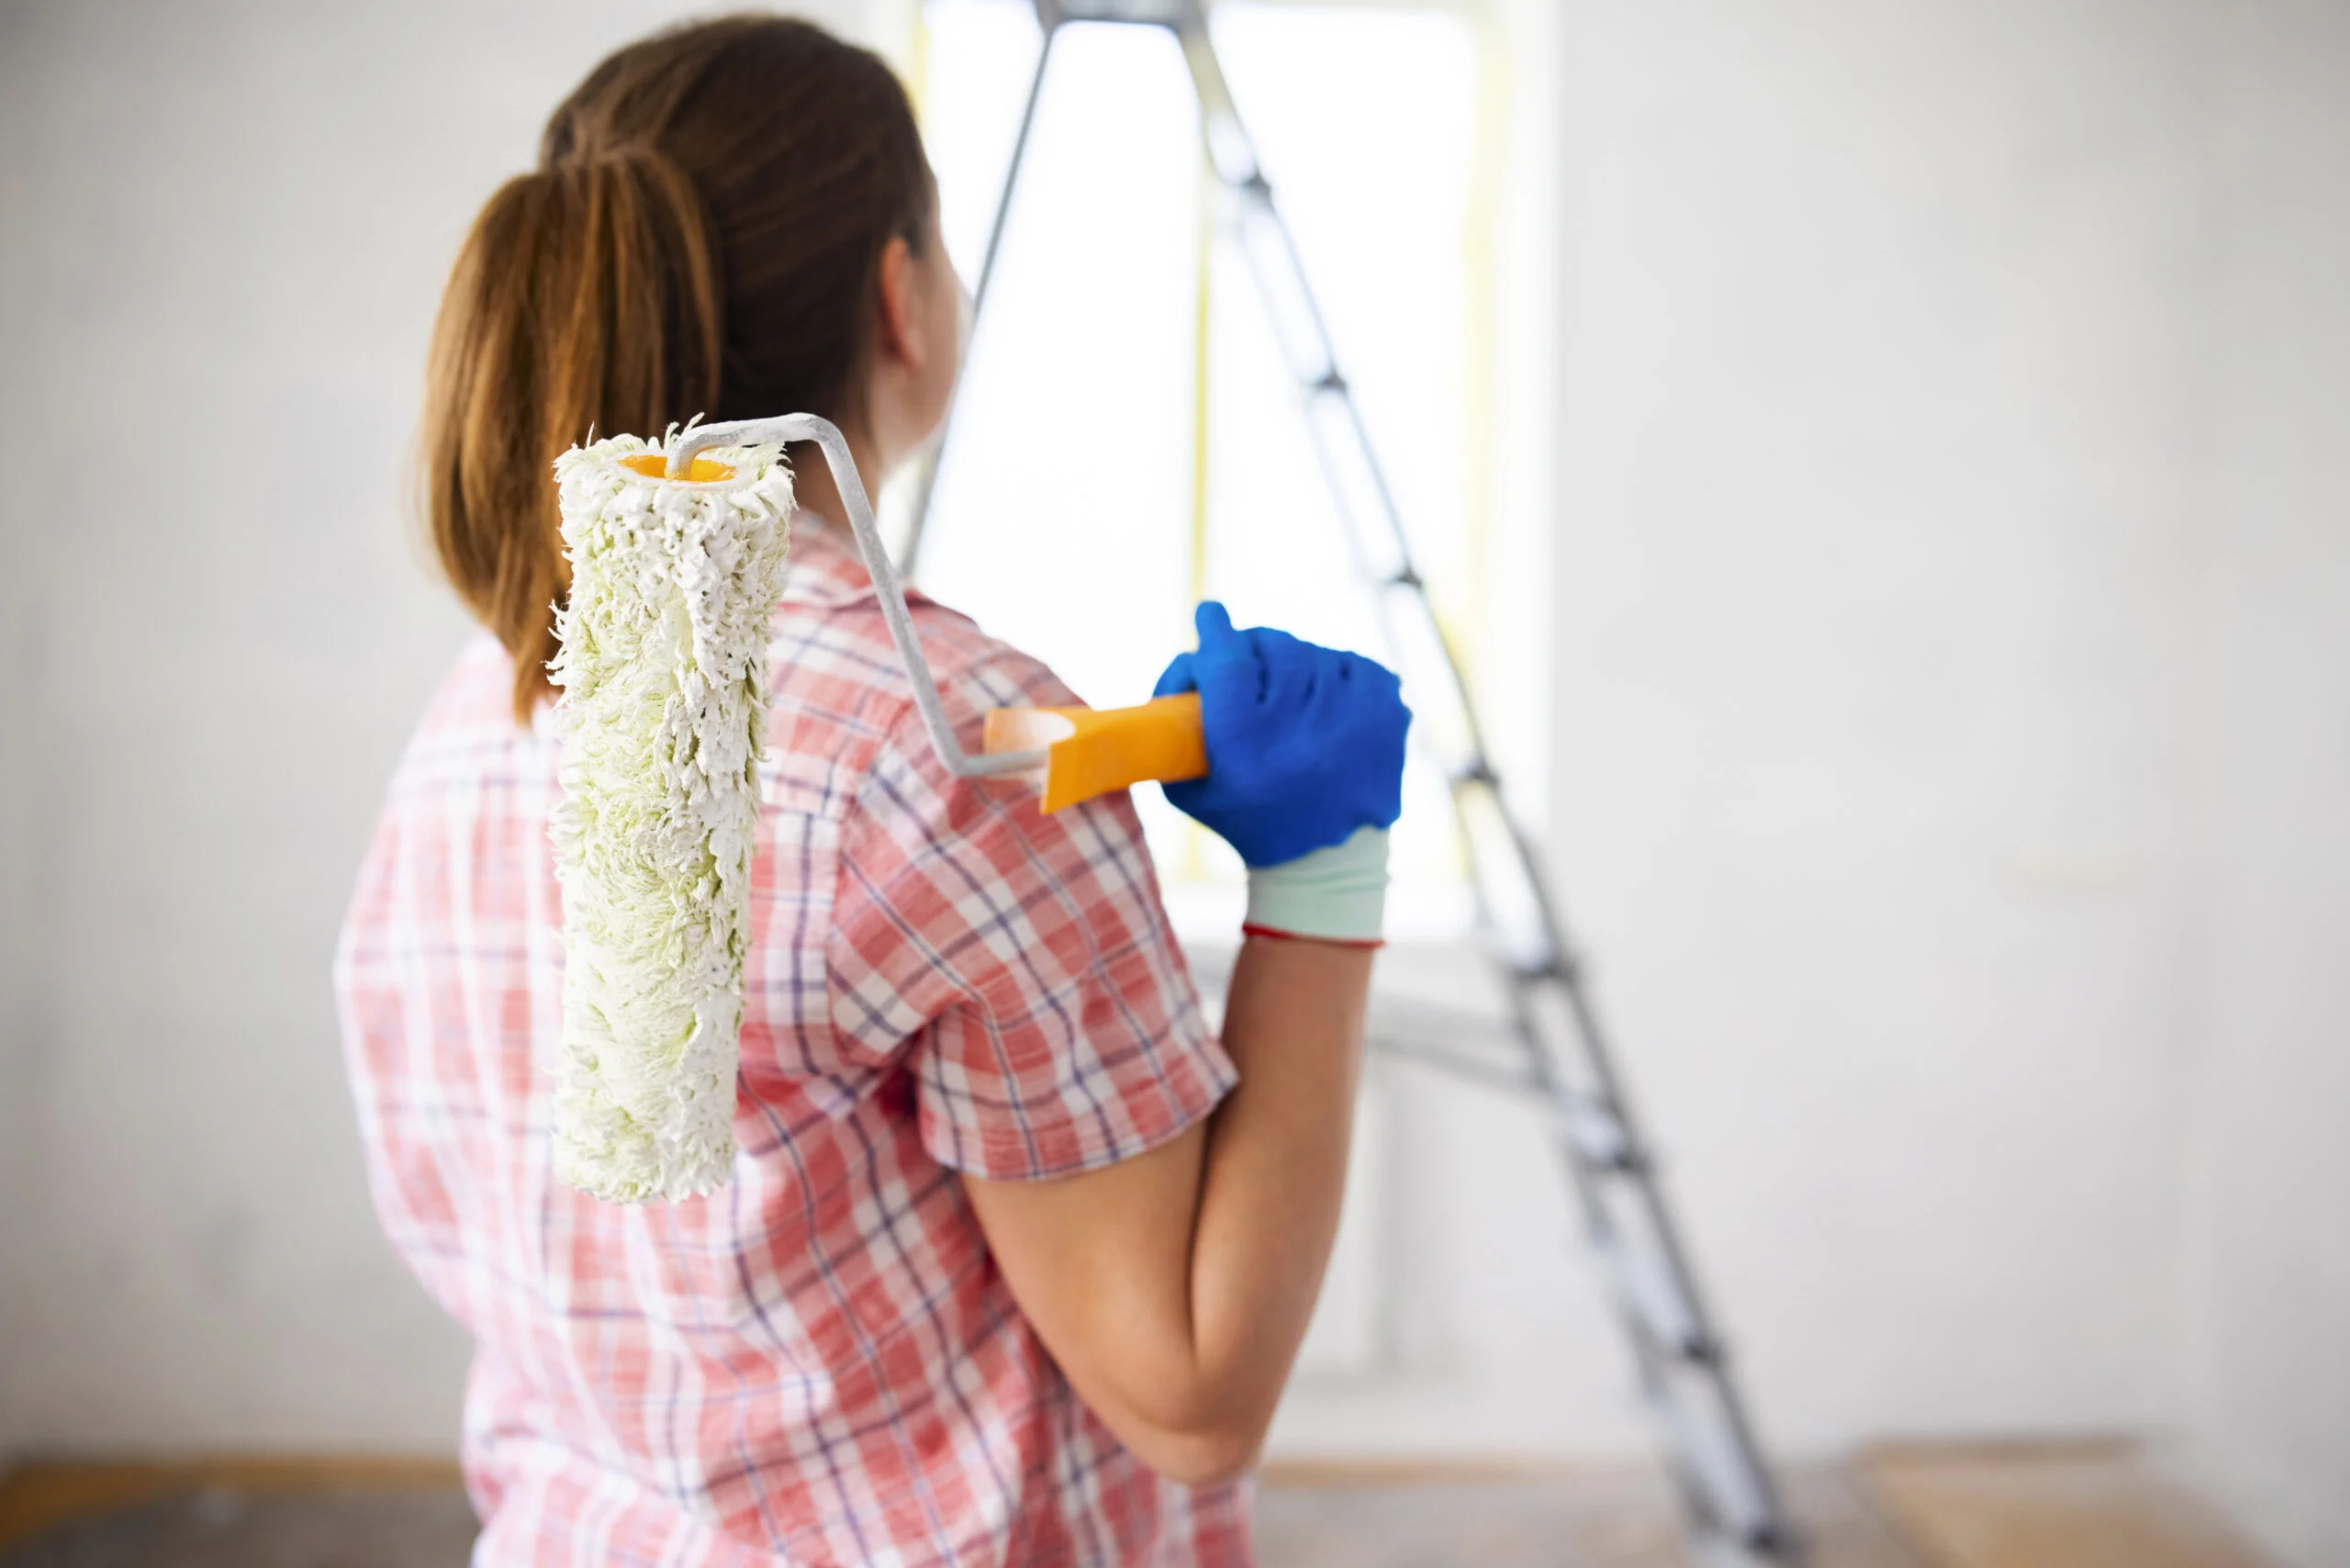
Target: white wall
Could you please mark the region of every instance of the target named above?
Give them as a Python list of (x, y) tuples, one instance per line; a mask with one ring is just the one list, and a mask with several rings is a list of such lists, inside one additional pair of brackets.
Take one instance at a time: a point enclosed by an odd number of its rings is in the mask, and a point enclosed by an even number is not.
[[(2340, 806), (2308, 745), (2340, 744), (2321, 585), (2343, 588), (2325, 422), (2300, 400), (2342, 390), (2299, 331), (2341, 274), (2337, 206), (2344, 65), (2261, 10), (2204, 1), (1572, 0), (1561, 21), (1562, 247), (1553, 838), (1558, 876), (1771, 1435), (1802, 1451), (1890, 1434), (2165, 1428), (2187, 1417), (2242, 1451), (2240, 1495), (2315, 1496), (2289, 1453), (2331, 1411), (2265, 1358), (2311, 1326), (2280, 1285), (2340, 1306), (2344, 1260), (2235, 1219), (2343, 1182), (2315, 1127), (2271, 1146), (2262, 1130), (2312, 1102), (2342, 1002), (2322, 961)], [(83, 421), (135, 409), (153, 420), (62, 514), (4, 487), (10, 575), (6, 734), (40, 926), (7, 1020), (0, 1240), (0, 1444), (445, 1447), (463, 1349), (389, 1259), (366, 1209), (325, 988), (334, 924), (388, 763), (461, 626), (407, 545), (400, 487), (429, 312), (463, 223), (588, 61), (665, 9), (609, 0), (590, 9), (510, 5), (16, 7), (0, 21), (9, 430), (24, 454), (56, 451)], [(1384, 1073), (1388, 1373), (1300, 1388), (1280, 1434), (1288, 1450), (1619, 1451), (1643, 1434), (1531, 1116), (1413, 1070)], [(1435, 995), (1461, 990), (1441, 961), (1399, 953), (1396, 978)], [(2213, 713), (2243, 730), (2244, 760), (2210, 761)], [(2300, 415), (2281, 450), (2262, 410)]]
[(2207, 940), (2200, 1055), (2188, 1101), (2190, 1195), (2188, 1418), (2192, 1459), (2285, 1559), (2311, 1564), (2350, 1564), (2350, 1143), (2343, 1132), (2350, 1094), (2350, 14), (2338, 6), (2269, 2), (2233, 10), (2218, 54), (2212, 312), (2206, 390), (2209, 465), (2203, 496), (2210, 658), (2202, 775), (2212, 861), (2201, 891)]
[(2179, 1186), (2176, 1140), (2186, 1049), (2187, 681), (2195, 594), (2190, 464), (2207, 189), (2199, 129), (2204, 8), (2182, 4), (1824, 0), (1762, 8), (1695, 0), (1594, 0), (1569, 25), (1566, 328), (1559, 599), (1558, 865), (1756, 1388), (1766, 1428), (1799, 1450), (1888, 1431), (2063, 1431), (2150, 1425), (2172, 1409)]

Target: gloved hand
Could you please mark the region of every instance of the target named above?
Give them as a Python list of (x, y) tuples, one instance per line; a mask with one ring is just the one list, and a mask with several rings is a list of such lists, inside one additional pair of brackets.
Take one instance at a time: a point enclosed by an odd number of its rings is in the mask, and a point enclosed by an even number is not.
[(1162, 786), (1170, 802), (1227, 840), (1251, 868), (1270, 868), (1348, 841), (1360, 828), (1385, 830), (1400, 814), (1401, 778), (1409, 716), (1395, 675), (1370, 658), (1318, 646), (1269, 627), (1236, 631), (1223, 604), (1210, 600), (1196, 609), (1199, 650), (1178, 655), (1158, 680), (1154, 697), (1197, 689), (1210, 770), (1203, 778)]

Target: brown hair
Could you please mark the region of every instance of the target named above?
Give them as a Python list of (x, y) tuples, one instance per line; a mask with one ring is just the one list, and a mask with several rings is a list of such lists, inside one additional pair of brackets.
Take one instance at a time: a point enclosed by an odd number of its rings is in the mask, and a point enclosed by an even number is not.
[(688, 25), (632, 44), (602, 62), (556, 110), (543, 133), (539, 168), (505, 184), (479, 214), (455, 263), (434, 331), (423, 426), (424, 489), (431, 537), (445, 573), (465, 605), (515, 655), (515, 713), (522, 722), (549, 689), (544, 666), (555, 654), (552, 608), (568, 589), (551, 463), (593, 432), (653, 436), (697, 414), (720, 420), (811, 410), (856, 429), (879, 256), (892, 236), (923, 249), (935, 195), (904, 88), (882, 61), (803, 21), (748, 15)]

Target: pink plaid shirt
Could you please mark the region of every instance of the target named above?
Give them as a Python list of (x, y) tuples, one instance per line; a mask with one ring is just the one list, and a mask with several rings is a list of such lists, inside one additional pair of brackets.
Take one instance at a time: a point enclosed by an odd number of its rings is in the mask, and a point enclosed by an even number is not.
[[(485, 635), (458, 658), (399, 764), (343, 930), (335, 975), (347, 1058), (381, 1222), (430, 1293), (476, 1337), (462, 1438), (466, 1474), (484, 1528), (476, 1564), (1231, 1564), (1251, 1561), (1244, 1487), (1187, 1489), (1154, 1476), (1077, 1397), (1013, 1303), (954, 1173), (1024, 1180), (1103, 1167), (1167, 1140), (1205, 1114), (1234, 1081), (1170, 934), (1132, 804), (1121, 794), (1043, 817), (1029, 795), (952, 780), (928, 746), (865, 575), (841, 537), (800, 516), (771, 658), (773, 703), (750, 925), (732, 1184), (706, 1199), (616, 1207), (585, 1196), (553, 1176), (549, 1087), (557, 1058), (562, 949), (546, 822), (555, 790), (555, 743), (513, 724), (508, 655)], [(923, 645), (968, 745), (988, 706), (1074, 700), (1046, 669), (917, 597)]]

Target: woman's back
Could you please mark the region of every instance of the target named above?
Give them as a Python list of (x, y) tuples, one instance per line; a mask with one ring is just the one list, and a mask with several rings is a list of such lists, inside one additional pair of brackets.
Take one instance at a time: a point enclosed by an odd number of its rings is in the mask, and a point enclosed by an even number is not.
[[(1015, 795), (950, 780), (925, 742), (864, 573), (837, 537), (801, 514), (770, 661), (770, 725), (750, 916), (733, 1183), (709, 1198), (627, 1207), (599, 1203), (555, 1179), (548, 1122), (561, 1016), (561, 913), (546, 828), (555, 792), (555, 742), (513, 722), (514, 662), (487, 635), (467, 647), (435, 698), (396, 775), (343, 935), (335, 980), (377, 1204), (390, 1237), (437, 1298), (477, 1336), (464, 1442), (488, 1563), (625, 1561), (934, 1564), (1247, 1561), (1245, 1510), (1237, 1486), (1183, 1488), (1154, 1477), (1076, 1397), (1012, 1299), (955, 1174), (1022, 1180), (1101, 1168), (1140, 1153), (1194, 1124), (1232, 1083), (1169, 933), (1133, 810), (1122, 795), (1045, 817)], [(1071, 700), (1046, 670), (919, 599), (914, 614), (952, 714), (968, 723), (990, 705)]]
[[(1194, 692), (1209, 772), (1168, 792), (1248, 862), (1249, 912), (1218, 1039), (1208, 1036), (1124, 793), (1044, 814), (1033, 790), (953, 778), (936, 759), (862, 568), (827, 526), (938, 431), (958, 377), (966, 300), (939, 234), (936, 193), (905, 91), (881, 60), (790, 17), (736, 16), (655, 33), (601, 62), (549, 118), (537, 164), (489, 197), (457, 258), (436, 325), (421, 442), (427, 525), (448, 582), (486, 630), (441, 689), (397, 772), (338, 953), (337, 993), (374, 1191), (390, 1238), (476, 1341), (462, 1448), (483, 1527), (477, 1568), (526, 1563), (1230, 1564), (1249, 1561), (1243, 1489), (1306, 1327), (1335, 1232), (1408, 720), (1394, 677), (1369, 661), (1199, 608), (1200, 647), (1169, 665), (1161, 687)], [(560, 778), (548, 675), (574, 575), (552, 467), (593, 437), (787, 413), (819, 415), (840, 431), (847, 465), (801, 465), (787, 585), (774, 613), (755, 857), (709, 884), (629, 882), (610, 907), (726, 897), (693, 983), (722, 992), (685, 1074), (654, 1053), (639, 1079), (703, 1094), (735, 1066), (731, 1179), (706, 1197), (609, 1204), (563, 1182), (553, 1113), (559, 1062), (596, 1077), (619, 1027), (589, 978), (607, 931), (565, 931), (549, 830)], [(948, 713), (974, 749), (984, 709), (1071, 700), (1043, 668), (926, 602), (913, 612)], [(565, 852), (595, 839), (595, 876), (618, 882), (644, 868), (627, 812), (608, 819), (586, 790), (561, 803)], [(650, 949), (676, 928), (653, 918), (628, 927)], [(664, 745), (645, 708), (636, 756)], [(667, 595), (650, 554), (638, 587)]]

